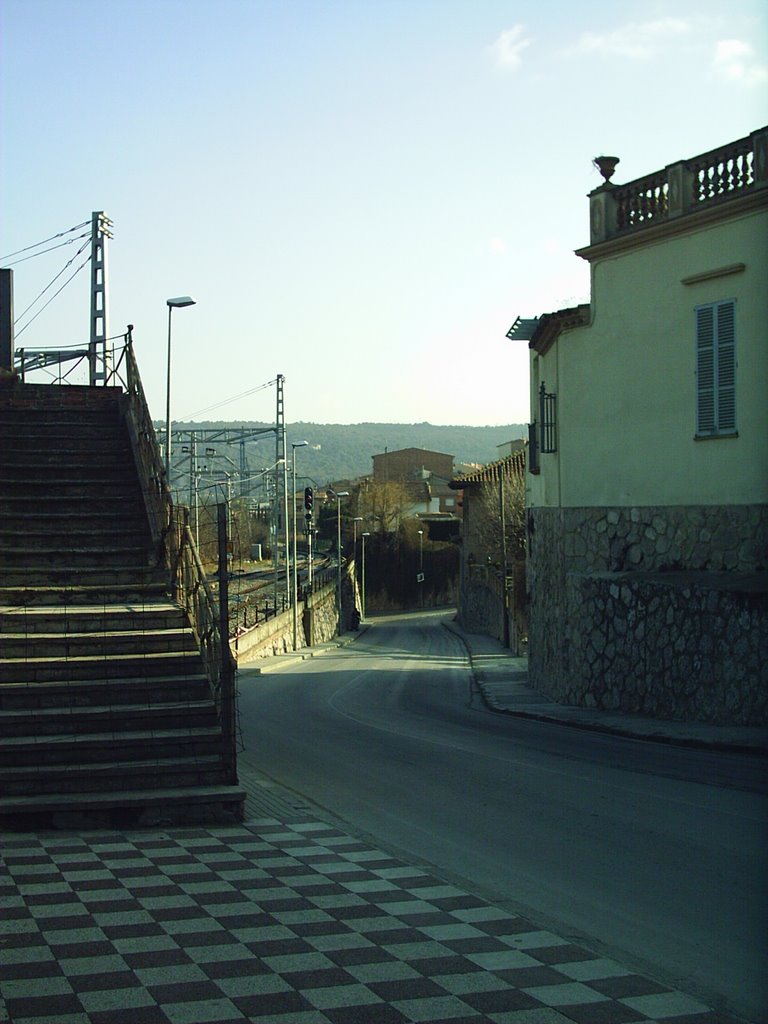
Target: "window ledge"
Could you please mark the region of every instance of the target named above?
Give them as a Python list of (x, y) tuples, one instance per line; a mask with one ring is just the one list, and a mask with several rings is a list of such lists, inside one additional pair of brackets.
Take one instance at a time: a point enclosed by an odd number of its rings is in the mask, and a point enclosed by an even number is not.
[(681, 284), (688, 286), (718, 278), (744, 272), (747, 266), (743, 263), (736, 263), (695, 274), (681, 279)]
[(723, 432), (707, 434), (698, 434), (694, 435), (694, 441), (703, 441), (736, 438), (740, 437), (738, 431), (726, 431), (728, 432)]

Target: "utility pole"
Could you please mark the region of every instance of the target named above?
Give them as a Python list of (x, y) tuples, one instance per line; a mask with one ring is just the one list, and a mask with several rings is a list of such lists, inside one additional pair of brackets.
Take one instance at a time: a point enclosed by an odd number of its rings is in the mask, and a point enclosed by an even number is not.
[(506, 517), (504, 477), (504, 463), (499, 468), (499, 493), (501, 537), (502, 585), (502, 642), (505, 647), (509, 647), (510, 640), (507, 577), (507, 556)]
[(279, 413), (276, 423), (278, 436), (281, 448), (283, 496), (283, 529), (285, 560), (285, 589), (286, 601), (290, 606), (291, 596), (290, 567), (290, 531), (289, 518), (287, 441), (284, 410), (284, 375), (278, 375), (277, 384), (279, 407)]
[(106, 345), (108, 336), (108, 309), (107, 240), (113, 237), (111, 230), (113, 224), (103, 212), (93, 212), (91, 226), (91, 292), (89, 358), (89, 382), (92, 387), (99, 381), (106, 382), (108, 374), (109, 363)]
[[(290, 602), (289, 541), (289, 532), (288, 521), (286, 437), (284, 411), (284, 376), (278, 373), (276, 383), (275, 458), (275, 501), (273, 511), (273, 549), (275, 610), (277, 613), (279, 584), (279, 543), (281, 531), (284, 535), (285, 553), (286, 598)], [(282, 529), (280, 513), (281, 491), (283, 508)]]
[(196, 431), (192, 430), (190, 434), (190, 440), (189, 453), (190, 457), (189, 500), (189, 505), (193, 510), (193, 517), (195, 544), (199, 549), (199, 495), (198, 490), (199, 486), (197, 456), (197, 436)]

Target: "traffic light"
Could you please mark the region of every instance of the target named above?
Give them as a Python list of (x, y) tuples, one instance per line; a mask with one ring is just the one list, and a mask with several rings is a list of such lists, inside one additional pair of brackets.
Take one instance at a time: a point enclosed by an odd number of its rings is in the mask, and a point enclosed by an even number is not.
[(313, 508), (313, 488), (309, 486), (304, 489), (304, 506), (307, 512), (311, 515)]

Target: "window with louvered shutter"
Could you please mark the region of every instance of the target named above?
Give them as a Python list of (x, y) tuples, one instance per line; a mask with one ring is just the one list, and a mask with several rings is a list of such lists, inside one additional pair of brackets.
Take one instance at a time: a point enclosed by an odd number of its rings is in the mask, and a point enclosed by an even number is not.
[(697, 307), (696, 312), (697, 408), (697, 424), (696, 431), (698, 436), (713, 436), (736, 433), (736, 400), (735, 301), (728, 300)]

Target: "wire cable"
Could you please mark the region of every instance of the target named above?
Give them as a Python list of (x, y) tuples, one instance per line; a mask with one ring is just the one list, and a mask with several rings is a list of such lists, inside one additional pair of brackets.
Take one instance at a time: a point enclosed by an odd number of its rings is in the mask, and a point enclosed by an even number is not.
[(270, 387), (275, 383), (275, 380), (270, 380), (262, 385), (226, 399), (222, 401), (185, 416), (181, 419), (188, 420), (193, 420), (198, 416), (217, 409), (257, 393)]
[[(53, 285), (56, 281), (71, 265), (80, 254), (87, 248), (89, 241), (85, 241), (81, 246), (59, 272), (19, 316), (15, 318), (14, 324), (16, 324), (24, 318), (29, 311)], [(29, 321), (30, 323), (36, 318), (34, 317)], [(88, 239), (91, 239), (89, 234)], [(57, 291), (56, 295), (60, 294)]]
[(83, 262), (44, 305), (20, 330), (16, 332), (16, 339), (22, 334), (47, 307), (88, 263), (91, 258), (90, 253)]
[(72, 244), (76, 241), (82, 238), (86, 238), (90, 239), (91, 233), (87, 232), (53, 246), (41, 251), (6, 264), (9, 268), (24, 262), (66, 246)]
[(0, 263), (14, 256), (45, 244), (50, 241), (63, 236), (88, 225), (91, 221), (86, 221), (66, 230), (53, 235), (39, 242), (6, 255), (0, 258)]

